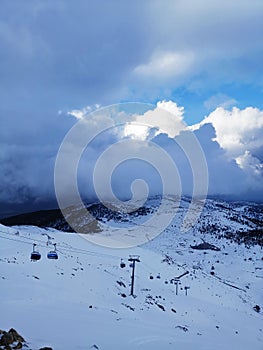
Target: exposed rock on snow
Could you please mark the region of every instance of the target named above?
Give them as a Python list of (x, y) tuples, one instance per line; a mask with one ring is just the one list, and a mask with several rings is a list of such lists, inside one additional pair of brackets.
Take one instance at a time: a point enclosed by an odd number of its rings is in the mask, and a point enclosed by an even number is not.
[[(0, 349), (5, 349), (9, 347), (11, 349), (20, 349), (22, 348), (22, 343), (26, 342), (25, 341), (24, 339), (15, 329), (11, 328), (8, 332), (1, 330), (0, 332), (1, 336), (0, 341)], [(10, 345), (13, 345), (13, 347), (11, 348)]]
[(220, 251), (220, 248), (216, 247), (216, 246), (207, 242), (203, 242), (203, 243), (193, 246), (191, 245), (189, 246), (193, 249), (202, 250), (209, 250)]

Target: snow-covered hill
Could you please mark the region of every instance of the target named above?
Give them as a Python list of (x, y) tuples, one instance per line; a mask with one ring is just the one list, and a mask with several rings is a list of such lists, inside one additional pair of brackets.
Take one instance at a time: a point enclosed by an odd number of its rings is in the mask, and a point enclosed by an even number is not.
[[(190, 200), (184, 196), (180, 201), (169, 196), (162, 198), (158, 196), (150, 199), (141, 207), (129, 213), (109, 209), (112, 207), (115, 208), (114, 204), (108, 203), (107, 207), (100, 203), (92, 204), (87, 205), (88, 213), (86, 210), (82, 219), (82, 210), (77, 207), (70, 207), (65, 210), (64, 213), (68, 221), (74, 224), (75, 229), (77, 226), (78, 232), (100, 232), (105, 234), (112, 233), (114, 228), (118, 227), (123, 229), (141, 225), (157, 212), (161, 201), (163, 199), (164, 207), (163, 211), (169, 212), (176, 212), (169, 229), (175, 232), (178, 232), (189, 209)], [(216, 237), (226, 237), (237, 242), (244, 243), (248, 245), (256, 243), (263, 245), (263, 204), (240, 202), (229, 202), (207, 199), (203, 208), (201, 217), (190, 232), (198, 232), (211, 234)], [(1, 219), (1, 223), (8, 226), (13, 225), (30, 225), (42, 227), (50, 227), (67, 232), (74, 232), (74, 231), (58, 209), (23, 214), (3, 219)], [(112, 227), (108, 231), (108, 226)]]
[[(145, 350), (164, 349), (232, 349), (262, 349), (263, 333), (262, 315), (263, 251), (259, 244), (251, 245), (251, 241), (238, 244), (236, 234), (261, 229), (262, 211), (261, 207), (255, 206), (255, 211), (250, 204), (230, 204), (208, 200), (202, 216), (196, 226), (187, 233), (179, 233), (178, 224), (183, 215), (186, 202), (182, 203), (178, 215), (170, 226), (158, 237), (140, 247), (127, 249), (115, 249), (105, 248), (92, 244), (80, 235), (31, 226), (0, 227), (0, 294), (1, 298), (0, 329), (15, 328), (27, 341), (29, 349), (35, 350), (47, 345), (56, 350), (119, 349), (141, 349)], [(135, 297), (130, 296), (130, 286), (131, 268), (128, 261), (130, 255), (138, 255), (141, 261), (136, 263), (135, 276)], [(30, 262), (30, 255), (33, 243), (37, 243), (37, 248), (43, 256), (38, 262)], [(47, 260), (47, 253), (54, 248), (51, 243), (56, 243), (59, 256), (59, 260)], [(204, 241), (219, 249), (216, 250), (203, 250), (193, 249)], [(189, 273), (179, 279), (178, 296), (174, 279), (188, 271)], [(125, 268), (120, 267), (121, 258), (125, 264)], [(253, 308), (257, 305), (262, 309), (258, 312)]]

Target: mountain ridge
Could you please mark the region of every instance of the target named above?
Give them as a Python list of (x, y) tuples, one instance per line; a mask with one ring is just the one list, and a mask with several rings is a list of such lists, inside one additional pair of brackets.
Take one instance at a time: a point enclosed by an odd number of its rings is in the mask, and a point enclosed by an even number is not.
[[(156, 196), (147, 200), (147, 203), (130, 213), (125, 213), (111, 209), (109, 204), (107, 207), (101, 203), (89, 204), (86, 206), (89, 217), (84, 219), (79, 216), (79, 211), (78, 207), (68, 207), (66, 211), (66, 219), (59, 209), (47, 210), (43, 210), (14, 216), (0, 220), (1, 223), (7, 226), (22, 225), (31, 225), (46, 228), (51, 227), (66, 232), (75, 232), (67, 221), (77, 223), (78, 232), (83, 233), (102, 233), (107, 225), (123, 228), (127, 225), (139, 225), (154, 215), (161, 201), (160, 197)], [(239, 243), (256, 244), (263, 246), (263, 205), (249, 202), (228, 202), (220, 200), (211, 199), (207, 199), (202, 212), (195, 225), (191, 230), (195, 231), (199, 231), (204, 234), (209, 233), (217, 237), (224, 237)], [(178, 204), (177, 212), (170, 226), (173, 227), (180, 227), (182, 220), (185, 216), (189, 206), (190, 199), (184, 196)], [(168, 203), (167, 210), (174, 210), (174, 203), (171, 199), (165, 198)]]

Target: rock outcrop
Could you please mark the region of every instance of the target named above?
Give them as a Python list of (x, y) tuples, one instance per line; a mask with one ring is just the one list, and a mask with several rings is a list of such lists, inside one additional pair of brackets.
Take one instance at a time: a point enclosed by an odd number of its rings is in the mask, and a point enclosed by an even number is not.
[(0, 336), (1, 334), (0, 341), (0, 349), (6, 349), (4, 350), (15, 349), (22, 349), (23, 345), (25, 342), (24, 338), (14, 329), (12, 327), (8, 332), (1, 330), (0, 331)]

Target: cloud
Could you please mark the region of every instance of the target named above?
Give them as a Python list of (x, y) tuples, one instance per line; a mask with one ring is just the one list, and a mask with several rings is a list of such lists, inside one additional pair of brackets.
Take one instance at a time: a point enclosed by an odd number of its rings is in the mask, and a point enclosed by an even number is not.
[[(229, 111), (220, 107), (215, 110), (199, 124), (192, 128), (203, 148), (208, 165), (209, 175), (209, 194), (231, 196), (241, 193), (246, 197), (251, 190), (250, 198), (257, 198), (262, 191), (263, 119), (263, 112), (253, 107), (242, 110), (235, 108)], [(86, 127), (82, 130), (84, 139), (90, 135), (96, 134), (100, 128), (111, 127), (118, 119), (129, 124), (119, 129), (109, 129), (106, 133), (100, 134), (92, 141), (80, 164), (79, 177), (80, 184), (87, 196), (95, 198), (95, 192), (91, 185), (94, 167), (101, 154), (119, 140), (133, 138), (134, 145), (121, 150), (129, 155), (134, 152), (140, 159), (140, 145), (133, 136), (140, 134), (139, 140), (151, 140), (168, 152), (178, 167), (182, 181), (184, 193), (190, 194), (192, 190), (192, 177), (189, 162), (176, 143), (180, 133), (186, 131), (187, 127), (183, 122), (184, 108), (171, 101), (159, 101), (157, 106), (142, 113), (134, 113), (125, 115), (121, 112), (116, 111), (113, 115), (106, 109), (96, 110), (89, 115), (90, 107), (78, 111)], [(61, 113), (53, 124), (53, 129), (60, 130), (60, 139), (56, 136), (52, 143), (48, 133), (43, 135), (41, 126), (32, 134), (29, 128), (27, 145), (23, 140), (14, 138), (12, 144), (5, 143), (3, 137), (0, 155), (3, 173), (1, 184), (1, 200), (12, 203), (22, 202), (28, 199), (35, 199), (39, 197), (54, 199), (53, 172), (55, 157), (67, 126), (75, 124), (68, 124), (67, 114)], [(138, 162), (135, 167), (128, 162), (119, 169), (120, 173), (116, 172), (113, 182), (115, 187), (121, 196), (126, 197), (130, 195), (130, 187), (125, 185), (129, 179), (135, 179), (141, 168), (142, 174), (150, 183), (151, 194), (156, 194), (160, 189), (159, 179), (154, 175), (151, 181), (151, 168), (146, 167)], [(82, 135), (77, 135), (75, 147), (81, 139)], [(65, 174), (70, 174), (70, 169), (64, 169)], [(113, 155), (107, 159), (112, 162)], [(169, 167), (163, 171), (169, 173)], [(118, 158), (118, 152), (113, 156)], [(65, 193), (67, 186), (65, 182)], [(129, 129), (131, 126), (136, 129)]]
[[(230, 111), (220, 107), (214, 111), (198, 125), (212, 124), (215, 129), (215, 135), (214, 139), (225, 152), (226, 160), (234, 160), (246, 176), (244, 187), (253, 191), (258, 191), (262, 194), (263, 166), (263, 111), (256, 108), (250, 107), (241, 110), (234, 106)], [(193, 129), (198, 128), (198, 126), (194, 126)]]
[(23, 203), (29, 200), (35, 201), (39, 197), (43, 202), (47, 199), (53, 198), (54, 194), (53, 181), (52, 176), (55, 159), (54, 147), (47, 145), (42, 147), (36, 146), (22, 147), (18, 145), (7, 145), (2, 143), (0, 157), (2, 174), (1, 178), (0, 193), (1, 202), (10, 203)]
[[(164, 163), (156, 170), (144, 159), (155, 159), (154, 164), (158, 164), (159, 160), (154, 148), (148, 146), (149, 141), (155, 143), (170, 156), (179, 171), (183, 194), (191, 195), (193, 188), (193, 168), (186, 154), (180, 146), (183, 134), (189, 132), (187, 127), (183, 122), (183, 108), (171, 101), (160, 101), (156, 107), (142, 113), (126, 114), (122, 112), (118, 115), (125, 121), (130, 122), (117, 131), (109, 129), (106, 133), (100, 134), (88, 147), (80, 165), (79, 179), (87, 197), (96, 197), (95, 191), (92, 185), (92, 174), (99, 158), (103, 155), (100, 160), (103, 164), (100, 169), (105, 169), (100, 172), (96, 171), (96, 181), (105, 199), (109, 200), (111, 196), (105, 176), (108, 171), (110, 177), (113, 164), (115, 164), (111, 182), (115, 194), (118, 198), (129, 199), (131, 195), (131, 185), (133, 181), (139, 178), (147, 182), (150, 195), (160, 194), (162, 190), (160, 168), (162, 174), (169, 174), (171, 167), (170, 163)], [(241, 140), (249, 138), (249, 131), (245, 124), (251, 120), (249, 113), (239, 110), (241, 116), (245, 115), (244, 126), (238, 130), (235, 126), (235, 118), (231, 119), (231, 112), (221, 108), (214, 111), (201, 123), (193, 128), (194, 135), (200, 142), (207, 162), (209, 175), (209, 195), (222, 196), (238, 199), (259, 199), (263, 192), (262, 183), (262, 165), (259, 159), (252, 155), (255, 143), (247, 143), (246, 148), (240, 148), (238, 153), (235, 146), (232, 150), (232, 143), (224, 143), (224, 140), (236, 139), (238, 134)], [(95, 132), (105, 125), (111, 125), (118, 116), (111, 121), (112, 113), (107, 113), (99, 110), (86, 121), (87, 132)], [(252, 110), (252, 115), (255, 111), (255, 117), (253, 130), (254, 134), (262, 132), (262, 127), (260, 126), (261, 112)], [(229, 122), (223, 121), (218, 125), (219, 113), (224, 116), (228, 114)], [(174, 185), (173, 181), (167, 185), (171, 190)], [(121, 143), (124, 140), (131, 140), (132, 142)], [(196, 152), (192, 147), (191, 152)], [(68, 170), (64, 173), (69, 174)]]
[[(175, 102), (171, 101), (158, 101), (157, 104), (157, 108), (147, 111), (146, 113), (133, 116), (132, 122), (128, 124), (125, 128), (124, 132), (125, 136), (131, 136), (136, 137), (140, 136), (141, 139), (146, 139), (150, 134), (152, 138), (154, 131), (154, 135), (158, 135), (160, 133), (165, 133), (172, 138), (179, 134), (181, 130), (185, 130), (187, 127), (183, 121), (184, 107), (178, 106)], [(148, 127), (146, 130), (144, 126)]]
[[(67, 114), (72, 116), (79, 120), (84, 118), (86, 117), (88, 113), (90, 113), (95, 110), (100, 108), (101, 107), (100, 104), (96, 104), (92, 106), (89, 106), (91, 105), (86, 106), (81, 109), (74, 109), (70, 111), (67, 112)], [(61, 114), (64, 112), (62, 111), (57, 112), (60, 114)]]
[(43, 2), (29, 0), (21, 6), (21, 1), (14, 0), (11, 5), (6, 1), (2, 1), (0, 21), (1, 65), (1, 84), (0, 89), (6, 108), (11, 109), (10, 104), (14, 99), (20, 102), (20, 107), (28, 111), (32, 103), (43, 108), (52, 107), (56, 110), (71, 110), (96, 103), (105, 105), (138, 96), (139, 100), (144, 96), (150, 96), (152, 101), (160, 97), (160, 89), (164, 98), (168, 98), (175, 88), (183, 88), (193, 90), (198, 93), (206, 87), (216, 88), (226, 83), (236, 82), (243, 83), (255, 83), (262, 86), (262, 67), (263, 51), (261, 43), (263, 5), (261, 0), (247, 1), (214, 1), (208, 4), (203, 1), (198, 2), (194, 0), (169, 2), (156, 1), (152, 2), (144, 2), (134, 1), (127, 4), (120, 2), (114, 4), (104, 1), (91, 3), (83, 0), (78, 1), (77, 5), (64, 0)]
[(164, 81), (179, 78), (190, 72), (194, 62), (194, 57), (193, 53), (189, 52), (158, 51), (152, 53), (152, 55), (148, 63), (141, 64), (134, 68), (134, 72), (138, 77), (140, 79), (156, 79)]
[(211, 123), (215, 127), (216, 135), (216, 140), (224, 150), (225, 149), (228, 155), (235, 158), (243, 154), (248, 150), (252, 153), (263, 146), (263, 111), (252, 107), (248, 107), (242, 110), (234, 106), (230, 111), (221, 107), (218, 108), (202, 121), (201, 124)]
[(146, 57), (144, 61), (135, 66), (131, 79), (132, 91), (140, 90), (141, 95), (146, 86), (149, 98), (153, 95), (170, 97), (174, 89), (183, 88), (196, 94), (204, 93), (208, 88), (216, 92), (222, 87), (233, 83), (244, 84), (255, 84), (262, 87), (263, 82), (262, 78), (263, 74), (261, 63), (263, 56), (263, 51), (261, 43), (263, 5), (261, 1), (257, 0), (252, 4), (247, 1), (213, 1), (208, 4), (203, 1), (190, 0), (163, 3), (156, 1), (150, 12), (152, 19), (152, 35), (155, 39), (155, 45)]
[[(204, 152), (207, 163), (209, 175), (209, 189), (208, 194), (211, 196), (227, 197), (231, 199), (241, 199), (248, 198), (248, 184), (249, 180), (243, 170), (240, 168), (235, 160), (227, 156), (226, 152), (215, 139), (216, 134), (214, 126), (210, 123), (200, 125), (200, 128), (194, 131), (194, 132), (200, 143)], [(256, 197), (254, 192), (254, 199), (260, 197)], [(253, 194), (250, 198), (253, 198)]]
[[(105, 195), (109, 200), (110, 196), (105, 181), (105, 172), (111, 168), (113, 160), (118, 164), (119, 155), (127, 155), (128, 161), (120, 162), (112, 174), (112, 188), (118, 198), (129, 199), (131, 195), (131, 185), (134, 180), (141, 178), (148, 183), (150, 196), (162, 192), (162, 185), (160, 173), (144, 160), (148, 157), (158, 164), (163, 174), (169, 174), (171, 170), (169, 163), (163, 163), (163, 158), (156, 155), (153, 148), (147, 146), (148, 141), (154, 142), (170, 156), (178, 169), (184, 194), (192, 195), (193, 187), (193, 177), (191, 165), (188, 158), (179, 145), (183, 133), (188, 132), (183, 123), (184, 108), (171, 101), (160, 101), (155, 108), (133, 113), (129, 109), (126, 114), (117, 109), (98, 109), (89, 115), (89, 108), (84, 109), (82, 117), (79, 122), (86, 127), (80, 128), (80, 134), (76, 135), (74, 143), (68, 145), (68, 152), (69, 168), (63, 168), (65, 194), (69, 194), (66, 178), (71, 176), (70, 159), (75, 156), (76, 147), (82, 147), (82, 141), (97, 134), (83, 154), (78, 169), (78, 181), (81, 192), (86, 198), (95, 199), (96, 195), (93, 183), (93, 173), (97, 163), (103, 152), (107, 151), (101, 174), (97, 174), (96, 181), (101, 184)], [(262, 181), (263, 132), (262, 111), (251, 107), (243, 110), (235, 108), (229, 111), (220, 107), (215, 110), (198, 125), (193, 128), (193, 132), (201, 145), (207, 162), (209, 175), (209, 195), (226, 196), (230, 198), (259, 200), (263, 194)], [(68, 118), (66, 113), (60, 113), (53, 123), (53, 127), (43, 135), (41, 127), (29, 138), (27, 143), (22, 139), (13, 139), (11, 145), (2, 140), (0, 156), (2, 167), (2, 174), (0, 186), (1, 200), (7, 203), (16, 205), (23, 202), (54, 201), (54, 194), (53, 177), (55, 157), (66, 130), (70, 125), (74, 127), (75, 119)], [(132, 136), (138, 132), (133, 130), (133, 134), (125, 133), (126, 126), (115, 128), (111, 128), (117, 120), (139, 127), (143, 124), (144, 130), (139, 139)], [(130, 143), (123, 144), (110, 150), (116, 142), (130, 139)], [(103, 133), (97, 132), (106, 126), (110, 128)], [(167, 184), (167, 188), (173, 188), (173, 181)], [(49, 134), (56, 131), (53, 141)], [(148, 129), (146, 134), (145, 125)], [(141, 141), (147, 142), (142, 145)]]
[(237, 105), (237, 101), (233, 98), (221, 93), (218, 93), (212, 96), (204, 102), (204, 106), (209, 110), (212, 110), (216, 108), (221, 107), (225, 109), (227, 109), (236, 105)]
[(87, 105), (99, 104), (103, 105), (135, 99), (153, 102), (159, 99), (171, 98), (173, 94), (177, 95), (176, 89), (185, 89), (198, 95), (204, 93), (205, 89), (212, 88), (215, 93), (224, 84), (238, 83), (243, 84), (251, 83), (262, 87), (262, 69), (263, 51), (261, 43), (263, 5), (261, 0), (247, 1), (214, 1), (208, 4), (203, 1), (198, 2), (194, 0), (170, 2), (155, 1), (145, 2), (134, 1), (127, 4), (120, 2), (112, 4), (105, 1), (92, 3), (80, 0), (77, 5), (64, 0), (43, 2), (28, 0), (22, 7), (20, 1), (14, 0), (11, 5), (6, 1), (1, 2), (0, 25), (1, 63), (1, 77), (0, 92), (3, 103), (0, 112), (13, 112), (13, 102), (33, 120), (32, 107), (51, 111), (80, 109)]

